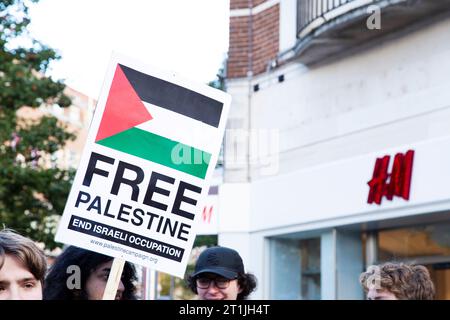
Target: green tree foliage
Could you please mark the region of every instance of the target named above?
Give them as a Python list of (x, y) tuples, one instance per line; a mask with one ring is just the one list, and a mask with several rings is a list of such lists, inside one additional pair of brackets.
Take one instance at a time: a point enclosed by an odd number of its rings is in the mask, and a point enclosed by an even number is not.
[[(50, 62), (59, 58), (54, 50), (29, 37), (25, 28), (30, 23), (27, 4), (39, 0), (0, 0), (0, 227), (12, 228), (34, 240), (44, 243), (49, 250), (57, 246), (53, 239), (56, 226), (55, 218), (62, 213), (73, 176), (73, 172), (57, 168), (43, 162), (62, 147), (68, 139), (73, 139), (73, 135), (52, 116), (44, 116), (33, 120), (20, 118), (17, 112), (24, 105), (35, 109), (44, 104), (57, 104), (62, 107), (68, 107), (72, 101), (62, 93), (64, 85), (45, 75)], [(27, 47), (16, 44), (21, 42), (17, 40), (26, 36), (33, 43)]]
[(218, 236), (216, 235), (198, 235), (195, 239), (193, 247), (200, 247), (205, 246), (210, 247), (219, 245), (218, 244)]
[(221, 67), (216, 75), (216, 78), (208, 83), (208, 85), (214, 88), (224, 91), (226, 91), (225, 88), (225, 62), (224, 62), (222, 67)]

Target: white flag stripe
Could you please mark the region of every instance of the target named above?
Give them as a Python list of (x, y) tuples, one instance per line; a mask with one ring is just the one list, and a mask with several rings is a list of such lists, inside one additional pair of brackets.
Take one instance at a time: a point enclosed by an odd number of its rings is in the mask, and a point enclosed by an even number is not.
[(195, 148), (212, 154), (215, 150), (214, 148), (217, 141), (219, 131), (218, 129), (194, 119), (143, 101), (144, 105), (152, 116), (154, 118), (135, 127), (176, 141), (177, 141)]

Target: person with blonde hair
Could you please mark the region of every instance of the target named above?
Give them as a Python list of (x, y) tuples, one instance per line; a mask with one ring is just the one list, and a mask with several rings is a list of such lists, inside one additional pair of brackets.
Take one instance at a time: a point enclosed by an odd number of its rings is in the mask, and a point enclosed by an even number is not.
[(435, 288), (427, 268), (421, 265), (388, 262), (377, 266), (369, 266), (366, 272), (361, 273), (359, 280), (363, 288), (367, 295), (367, 300), (433, 300), (435, 296)]
[(21, 235), (10, 229), (4, 229), (0, 231), (0, 300), (42, 300), (43, 288), (44, 280), (47, 268), (46, 258), (42, 250), (31, 240)]

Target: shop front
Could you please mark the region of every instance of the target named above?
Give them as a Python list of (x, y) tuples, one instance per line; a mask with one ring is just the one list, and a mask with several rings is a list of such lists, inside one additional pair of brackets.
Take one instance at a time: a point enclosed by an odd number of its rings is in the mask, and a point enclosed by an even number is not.
[(438, 139), (376, 152), (283, 175), (255, 182), (247, 189), (251, 200), (249, 231), (247, 238), (241, 232), (239, 243), (231, 239), (237, 234), (219, 234), (222, 245), (230, 244), (242, 250), (247, 257), (248, 268), (260, 278), (260, 287), (255, 298), (272, 299), (363, 299), (364, 295), (358, 280), (359, 275), (367, 266), (388, 261), (401, 261), (427, 265), (434, 280), (438, 299), (450, 299), (450, 136)]

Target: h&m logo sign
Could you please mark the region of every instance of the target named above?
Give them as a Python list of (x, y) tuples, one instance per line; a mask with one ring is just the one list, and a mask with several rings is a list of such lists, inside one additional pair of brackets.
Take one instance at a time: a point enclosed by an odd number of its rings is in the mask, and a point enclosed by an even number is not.
[(368, 183), (370, 188), (367, 202), (370, 204), (375, 203), (380, 205), (383, 197), (385, 197), (389, 200), (392, 200), (394, 196), (409, 200), (411, 180), (413, 164), (414, 152), (413, 150), (409, 150), (405, 154), (397, 153), (394, 158), (392, 169), (389, 174), (388, 171), (390, 160), (390, 156), (388, 155), (376, 159), (375, 165), (372, 178)]

